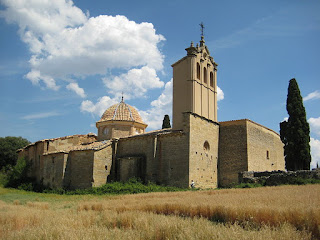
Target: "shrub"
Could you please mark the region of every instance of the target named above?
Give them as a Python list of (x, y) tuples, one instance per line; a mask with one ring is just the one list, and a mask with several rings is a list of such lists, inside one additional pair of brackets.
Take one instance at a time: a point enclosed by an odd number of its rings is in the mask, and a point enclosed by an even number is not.
[(157, 185), (150, 182), (144, 185), (141, 180), (136, 178), (132, 178), (125, 182), (113, 182), (105, 184), (99, 187), (96, 187), (85, 189), (68, 190), (64, 189), (47, 189), (42, 192), (49, 193), (61, 194), (72, 195), (82, 195), (86, 194), (99, 195), (110, 194), (114, 195), (123, 194), (135, 194), (139, 193), (160, 192), (186, 191), (187, 189), (180, 188), (176, 187), (164, 186)]
[(24, 158), (20, 158), (12, 169), (8, 171), (6, 180), (5, 187), (9, 187), (18, 188), (21, 184), (23, 189), (23, 187), (25, 187), (30, 188), (29, 183), (32, 183), (32, 179), (27, 176), (28, 171), (30, 167), (30, 165)]
[(232, 186), (234, 187), (232, 188), (251, 188), (261, 187), (265, 186), (259, 183), (241, 183), (237, 185)]

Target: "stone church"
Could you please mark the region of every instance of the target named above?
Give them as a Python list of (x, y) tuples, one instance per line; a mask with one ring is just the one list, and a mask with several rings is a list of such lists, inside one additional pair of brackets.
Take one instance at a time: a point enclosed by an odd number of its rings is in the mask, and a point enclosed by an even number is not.
[(173, 123), (171, 128), (147, 132), (145, 130), (147, 126), (135, 108), (125, 103), (123, 99), (119, 103), (109, 107), (96, 124), (99, 134), (75, 135), (52, 139), (44, 139), (31, 144), (24, 148), (19, 150), (19, 157), (23, 157), (31, 163), (30, 176), (34, 177), (38, 182), (52, 188), (65, 188), (69, 189), (86, 188), (97, 186), (113, 181), (125, 181), (133, 177), (139, 178), (145, 182), (151, 181), (159, 184), (183, 187), (189, 187), (193, 179), (195, 186), (201, 188), (215, 188), (219, 186), (223, 187), (238, 183), (238, 173), (244, 171), (272, 171), (285, 169), (283, 146), (278, 133), (250, 120), (246, 119), (218, 122), (217, 117), (217, 65), (209, 51), (202, 35), (200, 43), (194, 46), (193, 42), (186, 50), (186, 55), (172, 65), (173, 69)]

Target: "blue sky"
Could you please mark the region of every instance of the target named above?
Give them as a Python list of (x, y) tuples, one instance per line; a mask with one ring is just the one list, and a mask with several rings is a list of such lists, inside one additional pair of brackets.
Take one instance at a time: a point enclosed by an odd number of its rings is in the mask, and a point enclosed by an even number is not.
[(223, 121), (247, 118), (279, 132), (279, 124), (287, 115), (285, 104), (286, 100), (288, 83), (291, 78), (296, 78), (299, 84), (311, 129), (311, 142), (313, 166), (320, 161), (320, 45), (320, 1), (235, 1), (192, 1), (186, 0), (154, 1), (128, 1), (76, 0), (72, 1), (58, 0), (53, 1), (45, 0), (20, 1), (16, 0), (0, 0), (0, 102), (0, 136), (22, 136), (32, 141), (76, 134), (96, 133), (95, 123), (100, 117), (103, 111), (112, 104), (120, 101), (122, 92), (127, 103), (136, 107), (149, 125), (148, 130), (160, 128), (164, 114), (171, 114), (172, 84), (172, 64), (187, 54), (184, 49), (189, 46), (191, 41), (200, 42), (200, 22), (205, 23), (205, 42), (218, 65), (219, 103), (218, 120)]

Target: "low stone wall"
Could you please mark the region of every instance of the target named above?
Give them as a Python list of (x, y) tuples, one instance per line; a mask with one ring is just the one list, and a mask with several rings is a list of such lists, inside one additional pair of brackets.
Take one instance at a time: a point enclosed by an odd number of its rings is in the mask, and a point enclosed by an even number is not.
[(314, 179), (320, 180), (320, 169), (315, 169), (313, 170), (308, 170), (290, 171), (286, 171), (258, 172), (248, 171), (240, 172), (238, 176), (239, 183), (257, 183), (269, 186), (285, 184), (295, 184), (299, 183), (299, 180)]

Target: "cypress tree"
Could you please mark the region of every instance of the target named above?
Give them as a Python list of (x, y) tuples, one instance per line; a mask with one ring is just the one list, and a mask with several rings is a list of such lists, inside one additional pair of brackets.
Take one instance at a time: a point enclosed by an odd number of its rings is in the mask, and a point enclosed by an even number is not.
[(280, 123), (280, 135), (281, 139), (284, 144), (284, 152), (286, 165), (286, 169), (291, 171), (302, 170), (309, 170), (311, 161), (310, 148), (309, 141), (310, 143), (310, 130), (309, 125), (306, 118), (306, 112), (303, 104), (303, 100), (300, 93), (299, 87), (296, 80), (292, 78), (289, 83), (286, 108), (289, 116), (288, 120)]
[(165, 115), (163, 120), (162, 129), (167, 128), (171, 128), (170, 120), (169, 115)]

